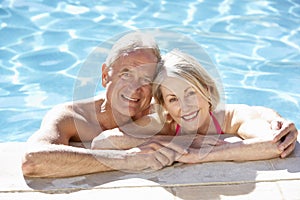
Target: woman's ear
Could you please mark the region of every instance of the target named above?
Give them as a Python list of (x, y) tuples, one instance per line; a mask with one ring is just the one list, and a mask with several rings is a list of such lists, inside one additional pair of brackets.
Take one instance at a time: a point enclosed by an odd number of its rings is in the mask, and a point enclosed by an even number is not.
[(108, 76), (108, 72), (106, 64), (104, 63), (102, 66), (102, 86), (105, 88), (107, 84)]

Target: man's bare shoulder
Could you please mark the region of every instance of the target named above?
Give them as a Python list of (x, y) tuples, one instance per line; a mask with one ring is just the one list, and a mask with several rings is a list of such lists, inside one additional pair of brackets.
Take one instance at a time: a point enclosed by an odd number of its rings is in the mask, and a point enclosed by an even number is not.
[(105, 95), (106, 94), (100, 94), (91, 98), (79, 100), (67, 103), (67, 106), (76, 113), (82, 115), (86, 117), (88, 116), (91, 117), (91, 115), (94, 115), (100, 111), (102, 106), (106, 100)]
[(102, 104), (104, 101), (105, 103), (106, 97), (105, 93), (100, 93), (100, 94), (93, 97), (84, 99), (76, 100), (65, 103), (67, 105), (83, 106), (93, 104)]

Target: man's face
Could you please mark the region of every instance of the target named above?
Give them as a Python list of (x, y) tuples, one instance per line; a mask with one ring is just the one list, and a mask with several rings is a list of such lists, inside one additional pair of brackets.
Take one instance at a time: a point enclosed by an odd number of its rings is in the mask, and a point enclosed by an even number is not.
[(157, 58), (151, 49), (147, 49), (133, 51), (120, 57), (113, 63), (111, 67), (103, 71), (103, 86), (105, 86), (107, 90), (107, 99), (111, 106), (113, 110), (115, 116), (120, 115), (126, 116), (135, 117), (139, 115), (144, 111), (149, 108), (150, 103), (152, 96), (152, 89), (151, 85), (153, 80), (156, 68), (157, 62)]

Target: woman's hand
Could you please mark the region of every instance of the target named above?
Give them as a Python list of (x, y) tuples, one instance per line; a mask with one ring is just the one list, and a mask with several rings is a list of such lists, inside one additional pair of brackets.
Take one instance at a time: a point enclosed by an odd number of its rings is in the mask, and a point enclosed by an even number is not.
[(271, 126), (272, 130), (276, 130), (274, 132), (274, 137), (273, 141), (274, 143), (279, 142), (278, 149), (283, 152), (280, 154), (281, 158), (283, 158), (287, 157), (295, 148), (297, 140), (298, 132), (294, 124), (294, 123), (291, 122), (282, 118), (274, 120), (271, 122)]

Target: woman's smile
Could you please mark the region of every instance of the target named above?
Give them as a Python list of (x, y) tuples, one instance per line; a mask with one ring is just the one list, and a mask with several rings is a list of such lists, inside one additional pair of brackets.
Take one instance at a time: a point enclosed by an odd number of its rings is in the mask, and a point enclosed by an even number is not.
[(199, 111), (200, 110), (195, 111), (191, 113), (184, 115), (183, 114), (181, 118), (186, 121), (191, 121), (195, 119), (196, 118), (197, 118)]

